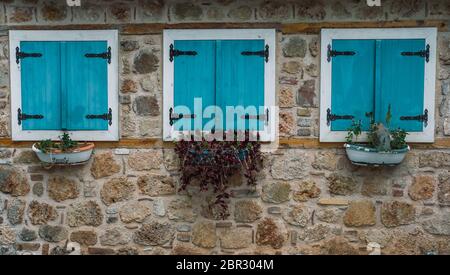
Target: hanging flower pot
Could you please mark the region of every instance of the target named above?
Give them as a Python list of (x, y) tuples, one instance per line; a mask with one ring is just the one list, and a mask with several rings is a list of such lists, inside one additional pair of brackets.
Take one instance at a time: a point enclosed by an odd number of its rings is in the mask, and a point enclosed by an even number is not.
[(71, 165), (82, 164), (88, 161), (92, 154), (94, 147), (94, 143), (81, 143), (71, 140), (68, 134), (64, 133), (60, 138), (61, 140), (58, 142), (54, 142), (50, 140), (44, 140), (33, 144), (32, 149), (36, 154), (42, 163), (49, 165)]
[[(372, 118), (367, 134), (368, 144), (361, 144), (354, 142), (362, 132), (362, 126), (361, 121), (353, 121), (347, 136), (347, 142), (344, 146), (348, 157), (351, 162), (356, 165), (371, 166), (392, 166), (400, 164), (404, 159), (407, 153), (410, 149), (406, 142), (407, 132), (399, 128), (395, 129), (391, 129), (380, 122), (376, 123)], [(388, 126), (392, 118), (391, 110), (391, 106), (389, 105), (385, 120), (385, 121)]]
[(367, 166), (392, 166), (400, 164), (404, 159), (407, 153), (411, 148), (408, 146), (402, 149), (396, 149), (389, 151), (384, 152), (364, 145), (350, 144), (345, 144), (346, 152), (349, 159), (352, 163), (356, 165)]

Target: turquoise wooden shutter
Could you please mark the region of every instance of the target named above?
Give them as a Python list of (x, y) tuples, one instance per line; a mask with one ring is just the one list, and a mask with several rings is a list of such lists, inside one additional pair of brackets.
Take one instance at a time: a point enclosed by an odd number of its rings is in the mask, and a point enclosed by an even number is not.
[[(195, 119), (192, 115), (195, 113), (194, 103), (194, 99), (202, 99), (202, 111), (209, 106), (215, 106), (215, 52), (216, 42), (212, 40), (193, 41), (187, 40), (176, 40), (173, 46), (174, 50), (185, 52), (195, 52), (195, 54), (181, 54), (173, 57), (174, 67), (174, 108), (172, 111), (172, 116), (183, 115), (183, 118), (174, 121), (175, 130), (202, 130), (206, 123), (214, 119), (202, 119), (198, 118), (199, 125), (195, 125)], [(184, 120), (191, 120), (190, 129), (186, 129), (183, 125), (186, 121)]]
[[(109, 121), (98, 117), (109, 113), (108, 102), (108, 59), (100, 57), (87, 57), (86, 54), (96, 55), (108, 52), (108, 46), (106, 41), (90, 41), (88, 42), (64, 42), (61, 44), (64, 52), (61, 62), (63, 64), (62, 97), (62, 107), (63, 111), (62, 118), (62, 128), (69, 130), (108, 130), (108, 125)], [(97, 117), (93, 119), (88, 119), (88, 115)]]
[(415, 132), (423, 130), (423, 122), (416, 120), (401, 120), (400, 117), (412, 117), (420, 115), (424, 113), (424, 80), (425, 58), (417, 55), (402, 55), (403, 52), (418, 52), (426, 49), (425, 40), (421, 39), (413, 39), (411, 40), (384, 40), (376, 42), (380, 45), (379, 54), (380, 63), (379, 72), (380, 76), (377, 85), (376, 94), (377, 100), (376, 104), (377, 114), (377, 120), (385, 122), (386, 114), (390, 104), (391, 106), (392, 119), (389, 127), (394, 129), (399, 127), (407, 131)]
[(339, 119), (339, 116), (353, 116), (355, 121), (361, 120), (362, 124), (364, 130), (368, 130), (370, 123), (370, 113), (374, 112), (375, 69), (375, 40), (333, 40), (330, 50), (341, 52), (354, 52), (354, 55), (336, 55), (329, 58), (332, 63), (332, 86), (331, 107), (329, 111), (329, 117), (336, 115), (335, 120), (330, 120), (332, 131), (347, 131), (351, 125), (352, 119)]
[[(59, 130), (61, 126), (60, 91), (61, 86), (60, 53), (60, 42), (28, 42), (24, 41), (20, 43), (20, 52), (27, 54), (40, 54), (40, 57), (26, 57), (19, 60), (21, 72), (21, 113), (23, 118), (27, 115), (39, 115), (44, 116), (40, 119), (29, 118), (21, 121), (23, 130)], [(15, 113), (19, 110), (13, 110)]]
[[(256, 115), (264, 115), (264, 104), (264, 67), (265, 57), (253, 53), (264, 51), (265, 47), (264, 40), (223, 40), (217, 42), (217, 69), (216, 98), (217, 105), (223, 110), (223, 120), (225, 124), (222, 129), (229, 130), (263, 130), (265, 119), (257, 119)], [(236, 116), (231, 119), (227, 119), (226, 110), (227, 106), (235, 107), (240, 106), (244, 108), (255, 107), (255, 113), (250, 113), (248, 117)]]

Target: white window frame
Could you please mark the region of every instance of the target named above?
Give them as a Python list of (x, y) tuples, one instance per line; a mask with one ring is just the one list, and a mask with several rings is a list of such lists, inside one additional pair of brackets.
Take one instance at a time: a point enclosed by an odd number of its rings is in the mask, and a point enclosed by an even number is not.
[(14, 49), (20, 46), (20, 41), (106, 41), (111, 48), (111, 64), (108, 64), (107, 74), (108, 76), (108, 107), (112, 109), (112, 125), (108, 125), (108, 130), (100, 131), (68, 131), (73, 140), (92, 141), (119, 141), (118, 88), (118, 30), (69, 30), (41, 31), (13, 30), (9, 32), (11, 88), (11, 111), (12, 139), (19, 141), (31, 141), (47, 139), (57, 140), (64, 131), (44, 130), (22, 130), (23, 125), (18, 125), (17, 109), (21, 107), (21, 63), (16, 64)]
[(269, 58), (268, 63), (264, 62), (264, 96), (265, 108), (269, 108), (269, 120), (264, 131), (258, 131), (261, 141), (275, 141), (276, 122), (275, 118), (276, 94), (275, 72), (276, 56), (276, 34), (275, 29), (195, 29), (184, 30), (172, 29), (163, 31), (163, 61), (163, 125), (163, 139), (166, 141), (176, 140), (179, 136), (188, 134), (191, 131), (176, 131), (169, 123), (169, 109), (174, 107), (174, 62), (169, 62), (169, 50), (170, 44), (173, 44), (175, 40), (248, 40), (263, 39), (265, 44), (269, 45)]
[[(436, 58), (437, 28), (392, 28), (388, 29), (378, 28), (370, 28), (366, 29), (322, 29), (321, 34), (321, 63), (320, 114), (320, 142), (344, 142), (347, 132), (343, 131), (331, 131), (331, 126), (327, 125), (326, 110), (331, 107), (331, 96), (332, 62), (327, 62), (327, 46), (332, 44), (332, 39), (425, 39), (425, 44), (430, 44), (430, 52), (429, 63), (425, 62), (424, 101), (424, 110), (428, 109), (428, 124), (422, 132), (411, 132), (407, 135), (406, 142), (430, 143), (434, 142), (435, 128), (435, 93), (436, 71)], [(362, 133), (361, 141), (367, 141), (367, 132)]]

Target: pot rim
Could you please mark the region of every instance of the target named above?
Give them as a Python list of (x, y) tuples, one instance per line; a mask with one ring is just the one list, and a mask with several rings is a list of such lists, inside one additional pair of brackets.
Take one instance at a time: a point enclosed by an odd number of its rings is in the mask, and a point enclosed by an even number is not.
[(67, 152), (63, 152), (60, 150), (54, 150), (51, 152), (45, 153), (43, 152), (39, 149), (36, 146), (37, 142), (32, 145), (32, 150), (35, 152), (37, 152), (45, 154), (70, 154), (83, 152), (88, 151), (94, 149), (95, 145), (93, 142), (83, 142), (85, 143), (80, 143), (78, 147), (75, 149), (71, 151)]
[(399, 149), (395, 149), (391, 151), (379, 151), (374, 148), (368, 146), (363, 144), (351, 144), (345, 143), (344, 146), (346, 149), (358, 151), (363, 151), (369, 153), (389, 154), (401, 154), (410, 151), (410, 147), (408, 144), (405, 148)]

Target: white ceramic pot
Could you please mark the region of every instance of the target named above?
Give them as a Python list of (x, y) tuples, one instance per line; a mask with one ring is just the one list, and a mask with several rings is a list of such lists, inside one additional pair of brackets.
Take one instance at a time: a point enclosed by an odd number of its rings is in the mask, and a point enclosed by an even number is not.
[(405, 149), (394, 150), (387, 152), (380, 152), (373, 148), (370, 148), (363, 145), (345, 144), (346, 152), (348, 157), (352, 163), (356, 165), (367, 166), (392, 166), (400, 164), (404, 159), (407, 153), (410, 149), (409, 145)]
[(67, 165), (81, 164), (87, 162), (90, 158), (92, 154), (94, 147), (94, 143), (88, 143), (82, 146), (71, 152), (57, 152), (59, 151), (49, 153), (45, 153), (40, 150), (36, 148), (36, 144), (33, 144), (32, 149), (36, 154), (40, 161), (47, 164), (69, 164)]

